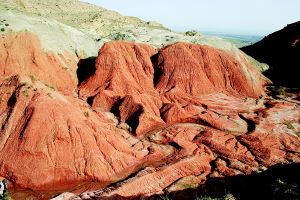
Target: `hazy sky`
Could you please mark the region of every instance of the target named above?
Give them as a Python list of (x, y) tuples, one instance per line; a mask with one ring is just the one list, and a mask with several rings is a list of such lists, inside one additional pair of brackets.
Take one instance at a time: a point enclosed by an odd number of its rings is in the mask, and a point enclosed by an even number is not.
[(147, 21), (156, 21), (173, 30), (183, 32), (188, 30), (195, 29), (203, 32), (212, 31), (238, 34), (255, 35), (266, 35), (282, 28), (287, 24), (295, 22), (300, 20), (300, 0), (80, 0), (98, 5), (110, 10), (114, 10), (126, 16), (134, 16)]

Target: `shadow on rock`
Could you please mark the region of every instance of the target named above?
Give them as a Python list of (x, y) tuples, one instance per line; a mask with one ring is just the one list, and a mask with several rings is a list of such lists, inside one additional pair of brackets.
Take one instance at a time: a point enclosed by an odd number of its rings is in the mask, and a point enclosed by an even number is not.
[(178, 200), (206, 199), (227, 199), (223, 197), (230, 194), (235, 197), (230, 199), (245, 199), (266, 200), (270, 199), (279, 200), (285, 199), (286, 200), (295, 200), (300, 199), (300, 163), (295, 164), (279, 165), (274, 166), (263, 172), (251, 175), (242, 175), (220, 178), (211, 178), (207, 180), (207, 182), (196, 189), (188, 189), (181, 191), (173, 192), (166, 195), (157, 195), (149, 197), (138, 196), (130, 197), (124, 197), (117, 195), (106, 197), (101, 197), (101, 199), (114, 200), (120, 199), (125, 200), (140, 200), (147, 199), (154, 200), (159, 199)]
[(288, 25), (282, 29), (267, 36), (262, 40), (252, 45), (241, 48), (242, 51), (251, 56), (260, 62), (267, 63), (271, 68), (265, 72), (264, 71), (264, 75), (269, 78), (277, 85), (288, 87), (299, 87), (299, 73), (296, 73), (300, 63), (300, 60), (298, 59), (300, 50), (300, 21)]
[(231, 193), (237, 199), (261, 199), (265, 200), (270, 199), (279, 199), (292, 200), (300, 199), (300, 172), (299, 174), (300, 167), (300, 163), (297, 164), (279, 165), (271, 167), (267, 170), (263, 172), (251, 175), (241, 175), (229, 177), (219, 178), (212, 178), (208, 180), (205, 184), (200, 187), (196, 189), (188, 189), (183, 191), (172, 193), (168, 195), (172, 199), (193, 199), (200, 196), (208, 196), (216, 198), (221, 198), (226, 194)]
[(80, 85), (84, 80), (88, 78), (95, 73), (96, 68), (95, 67), (95, 63), (96, 57), (89, 57), (85, 59), (80, 59), (77, 65), (78, 65), (77, 74), (78, 81), (78, 85)]

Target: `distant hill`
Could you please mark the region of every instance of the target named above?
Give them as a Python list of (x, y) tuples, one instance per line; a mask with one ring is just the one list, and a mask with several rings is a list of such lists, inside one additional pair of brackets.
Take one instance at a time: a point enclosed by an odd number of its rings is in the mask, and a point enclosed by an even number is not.
[[(159, 23), (151, 21), (147, 22), (135, 17), (129, 16), (124, 16), (114, 11), (108, 10), (102, 7), (75, 0), (63, 0), (65, 1), (57, 0), (0, 0), (0, 3), (8, 8), (17, 10), (19, 11), (37, 15), (56, 20), (62, 23), (73, 27), (77, 29), (85, 30), (98, 35), (102, 38), (106, 38), (130, 41), (134, 41), (146, 43), (149, 41), (153, 42), (153, 40), (146, 38), (144, 41), (145, 36), (141, 39), (133, 38), (137, 35), (151, 35), (148, 32), (152, 30), (158, 30), (152, 35), (156, 36), (162, 34), (159, 30), (170, 31)], [(230, 41), (239, 48), (257, 42), (259, 39), (239, 36), (235, 35), (209, 33), (208, 35), (220, 37)], [(154, 46), (161, 46), (156, 43), (166, 44), (170, 44), (178, 41), (178, 36), (173, 38), (166, 38), (166, 41), (162, 41), (154, 42)]]
[(113, 31), (121, 28), (138, 26), (141, 27), (148, 27), (160, 29), (166, 29), (162, 25), (158, 23), (148, 22), (143, 21), (135, 17), (128, 17), (124, 16), (114, 11), (108, 10), (99, 6), (93, 5), (88, 3), (82, 2), (75, 0), (63, 0), (65, 1), (57, 0), (0, 0), (0, 3), (8, 7), (24, 12), (36, 14), (47, 18), (54, 19), (60, 22), (79, 29), (86, 29), (95, 33), (105, 36), (109, 34)]
[(267, 36), (262, 40), (250, 46), (244, 47), (240, 49), (261, 62), (266, 63), (270, 66), (269, 70), (265, 72), (265, 75), (273, 81), (277, 85), (285, 86), (290, 87), (299, 87), (299, 73), (296, 72), (299, 71), (300, 63), (299, 54), (300, 56), (300, 21), (288, 25), (282, 29)]
[[(72, 53), (81, 52), (81, 58), (85, 57), (96, 56), (99, 48), (106, 42), (113, 40), (129, 41), (148, 44), (158, 48), (178, 42), (188, 42), (212, 46), (216, 48), (228, 51), (235, 56), (239, 54), (240, 50), (235, 46), (233, 42), (213, 36), (207, 36), (200, 33), (194, 34), (192, 30), (187, 34), (175, 32), (167, 29), (157, 22), (146, 22), (135, 17), (126, 17), (114, 11), (110, 11), (104, 8), (75, 0), (63, 0), (65, 1), (53, 0), (0, 0), (0, 7), (2, 18), (6, 19), (9, 26), (4, 28), (3, 33), (11, 32), (18, 32), (28, 30), (38, 35), (41, 39), (43, 48), (48, 50), (67, 49)], [(245, 58), (254, 66), (261, 71), (268, 69), (268, 66), (260, 63), (245, 54)], [(82, 44), (89, 47), (82, 48)], [(51, 37), (51, 40), (43, 39)]]
[(239, 48), (246, 46), (251, 45), (259, 41), (264, 38), (261, 36), (243, 35), (231, 34), (215, 32), (203, 32), (204, 34), (209, 35), (220, 37), (228, 40), (234, 44)]

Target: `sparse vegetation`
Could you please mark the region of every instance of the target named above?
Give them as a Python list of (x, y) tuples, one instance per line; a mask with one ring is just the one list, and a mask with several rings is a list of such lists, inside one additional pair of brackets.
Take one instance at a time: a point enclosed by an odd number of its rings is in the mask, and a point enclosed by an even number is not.
[[(0, 28), (1, 32), (4, 32), (5, 31), (5, 27), (8, 27), (9, 25), (8, 23), (5, 23), (6, 21), (4, 18), (3, 20), (0, 20), (0, 26), (1, 28)], [(5, 26), (3, 27), (3, 26)], [(5, 24), (4, 24), (5, 23)], [(2, 26), (2, 27), (1, 27)]]
[(276, 196), (275, 200), (276, 199), (298, 199), (298, 198), (300, 195), (300, 188), (299, 184), (293, 183), (287, 183), (280, 179), (277, 179), (272, 185), (274, 192), (274, 196)]
[[(202, 196), (197, 196), (193, 199), (196, 200), (236, 200), (236, 199), (233, 194), (229, 193), (225, 194), (223, 197), (217, 198), (218, 197), (204, 196), (206, 195)], [(165, 195), (160, 195), (160, 199), (163, 200), (171, 200), (173, 199), (169, 196)]]
[(200, 34), (199, 32), (195, 30), (191, 30), (189, 31), (188, 31), (184, 34), (187, 36), (201, 36), (201, 32)]
[(44, 83), (44, 85), (51, 89), (55, 91), (57, 91), (57, 88), (55, 86), (51, 85), (47, 84), (49, 83)]
[(35, 83), (36, 79), (33, 75), (29, 75), (30, 79), (31, 79), (32, 83)]
[(2, 80), (5, 81), (9, 80), (10, 77), (6, 77)]
[(57, 88), (56, 87), (51, 85), (50, 88), (56, 91), (57, 91)]
[[(274, 97), (279, 96), (290, 97), (296, 94), (297, 93), (297, 89), (283, 87), (281, 86), (269, 86), (268, 89), (270, 92), (270, 94)], [(299, 94), (298, 95), (299, 97)]]
[(226, 193), (223, 197), (224, 200), (235, 200), (236, 199), (233, 194), (229, 193), (227, 195)]
[(0, 195), (0, 200), (13, 200), (9, 195), (9, 193), (7, 189), (7, 180), (6, 178), (1, 182), (1, 186), (4, 186), (4, 191), (2, 187), (1, 190), (2, 188), (2, 193)]
[(23, 95), (27, 97), (29, 97), (28, 91), (29, 90), (25, 89), (21, 91), (22, 95)]
[(295, 129), (291, 122), (289, 121), (285, 121), (287, 122), (282, 123), (286, 125), (288, 129), (295, 130)]
[(47, 95), (51, 98), (53, 98), (51, 94), (52, 93), (47, 93)]
[(294, 131), (295, 134), (299, 137), (300, 137), (300, 132), (297, 131), (293, 125), (293, 123), (298, 123), (300, 124), (299, 121), (300, 121), (299, 119), (298, 122), (296, 121), (292, 122), (294, 121), (285, 121), (283, 124), (287, 126), (287, 128), (293, 131)]
[(68, 70), (69, 68), (66, 66), (62, 66), (62, 67), (64, 70)]
[(84, 111), (84, 114), (87, 118), (90, 114), (89, 113), (89, 111)]

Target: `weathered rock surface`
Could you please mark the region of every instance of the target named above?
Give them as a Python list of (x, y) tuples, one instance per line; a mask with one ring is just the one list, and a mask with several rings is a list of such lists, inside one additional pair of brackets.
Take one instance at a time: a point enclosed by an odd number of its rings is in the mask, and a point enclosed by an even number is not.
[[(227, 52), (203, 45), (179, 43), (157, 50), (148, 45), (115, 41), (104, 44), (95, 62), (95, 72), (78, 86), (78, 97), (70, 92), (62, 94), (33, 77), (16, 75), (6, 78), (0, 86), (0, 176), (7, 178), (12, 186), (12, 196), (16, 199), (34, 198), (45, 199), (67, 191), (80, 195), (74, 199), (98, 199), (135, 198), (183, 190), (188, 187), (197, 188), (213, 178), (241, 175), (249, 175), (279, 163), (300, 162), (300, 141), (296, 131), (287, 126), (286, 122), (298, 123), (300, 115), (299, 107), (294, 103), (272, 99), (265, 94), (264, 87), (267, 81), (256, 68), (250, 65), (241, 54), (239, 60)], [(47, 77), (42, 70), (36, 77), (54, 78), (51, 71)], [(39, 64), (23, 69), (27, 73), (31, 73)], [(66, 193), (57, 199), (72, 198), (72, 194)], [(23, 71), (12, 71), (11, 74), (19, 74)]]
[(158, 161), (172, 152), (171, 148), (140, 141), (134, 138), (128, 133), (113, 126), (109, 118), (105, 117), (105, 113), (92, 111), (86, 103), (73, 98), (64, 96), (48, 88), (38, 81), (34, 83), (28, 78), (14, 76), (2, 84), (0, 88), (1, 98), (1, 126), (0, 161), (1, 165), (0, 174), (5, 176), (13, 183), (14, 187), (29, 189), (37, 193), (46, 194), (44, 198), (56, 191), (63, 191), (83, 183), (96, 182), (103, 186), (121, 180), (145, 165)]
[(246, 132), (246, 124), (237, 115), (233, 116), (229, 119), (222, 118), (218, 114), (205, 110), (199, 98), (201, 95), (214, 94), (224, 94), (232, 98), (237, 97), (241, 98), (250, 97), (258, 98), (259, 96), (264, 94), (263, 87), (266, 81), (259, 71), (245, 62), (241, 64), (231, 55), (221, 50), (217, 50), (211, 47), (185, 43), (176, 43), (161, 49), (157, 53), (151, 46), (127, 42), (108, 42), (101, 49), (95, 65), (96, 69), (94, 74), (84, 81), (79, 87), (79, 97), (84, 99), (93, 98), (92, 106), (96, 108), (101, 108), (113, 112), (119, 117), (122, 123), (127, 123), (136, 134), (140, 135), (149, 131), (156, 127), (165, 123), (188, 122), (202, 123), (204, 121), (217, 128), (240, 132)]
[(241, 62), (240, 62), (227, 52), (207, 46), (184, 43), (176, 43), (160, 50), (155, 59), (154, 57), (154, 66), (156, 69), (155, 86), (159, 93), (176, 93), (176, 97), (181, 93), (190, 95), (196, 97), (201, 94), (220, 93), (235, 95), (242, 95), (256, 98), (263, 94), (263, 89), (264, 79), (260, 73), (252, 66), (248, 65), (247, 61), (240, 55)]
[[(251, 66), (246, 64), (242, 65), (225, 52), (205, 46), (191, 44), (177, 43), (159, 50), (156, 54), (150, 54), (154, 70), (153, 81), (153, 87), (144, 86), (147, 90), (142, 92), (146, 99), (147, 93), (152, 94), (154, 90), (164, 106), (158, 108), (160, 114), (156, 116), (162, 118), (166, 125), (155, 125), (159, 128), (153, 131), (135, 132), (141, 137), (146, 137), (151, 142), (161, 145), (170, 145), (176, 149), (164, 164), (157, 167), (147, 167), (140, 171), (133, 177), (105, 189), (94, 192), (85, 193), (74, 199), (98, 199), (137, 198), (141, 195), (148, 196), (182, 190), (189, 186), (195, 188), (214, 178), (241, 175), (247, 175), (258, 172), (279, 163), (299, 162), (300, 139), (293, 130), (288, 129), (284, 122), (299, 120), (300, 111), (296, 104), (266, 98), (263, 89), (266, 79)], [(119, 56), (115, 49), (123, 49), (124, 45), (130, 47), (132, 53), (136, 46), (131, 43), (114, 43), (106, 43), (106, 48), (101, 50), (97, 59), (95, 75), (86, 80), (79, 88), (79, 93), (82, 98), (95, 96), (92, 106), (97, 108), (97, 95), (110, 94), (117, 88), (110, 89), (114, 83), (114, 79), (109, 77), (105, 83), (94, 82), (104, 69), (110, 69), (111, 74), (115, 73), (116, 69), (132, 69), (125, 72), (128, 78), (142, 69), (142, 63), (149, 63), (149, 55), (141, 57), (139, 53), (134, 52), (135, 56), (126, 57), (127, 62), (110, 62), (104, 56), (111, 51), (120, 58), (116, 60), (123, 60), (126, 55)], [(104, 101), (100, 98), (100, 102), (109, 102), (114, 105), (110, 111), (117, 114), (124, 113), (124, 105), (130, 113), (136, 109), (136, 103), (124, 100), (127, 103), (119, 102), (120, 97), (112, 96)], [(121, 88), (132, 83), (126, 79), (122, 78), (123, 84), (117, 84)], [(141, 102), (139, 106), (146, 110), (147, 105)], [(138, 127), (143, 124), (143, 120), (138, 120)], [(133, 91), (125, 93), (132, 96)], [(137, 87), (132, 85), (131, 90)], [(134, 64), (139, 60), (139, 65)], [(135, 93), (140, 93), (137, 88)], [(107, 89), (98, 90), (105, 87)], [(152, 105), (162, 105), (153, 103)]]
[(76, 74), (77, 64), (77, 59), (71, 53), (66, 51), (64, 54), (56, 54), (56, 52), (45, 52), (42, 47), (38, 36), (32, 33), (28, 32), (21, 33), (11, 33), (3, 35), (0, 39), (0, 76), (1, 80), (8, 76), (16, 74), (24, 74), (34, 76), (32, 77), (37, 77), (49, 85), (53, 85), (60, 90), (67, 90), (71, 91), (77, 86), (78, 82)]

